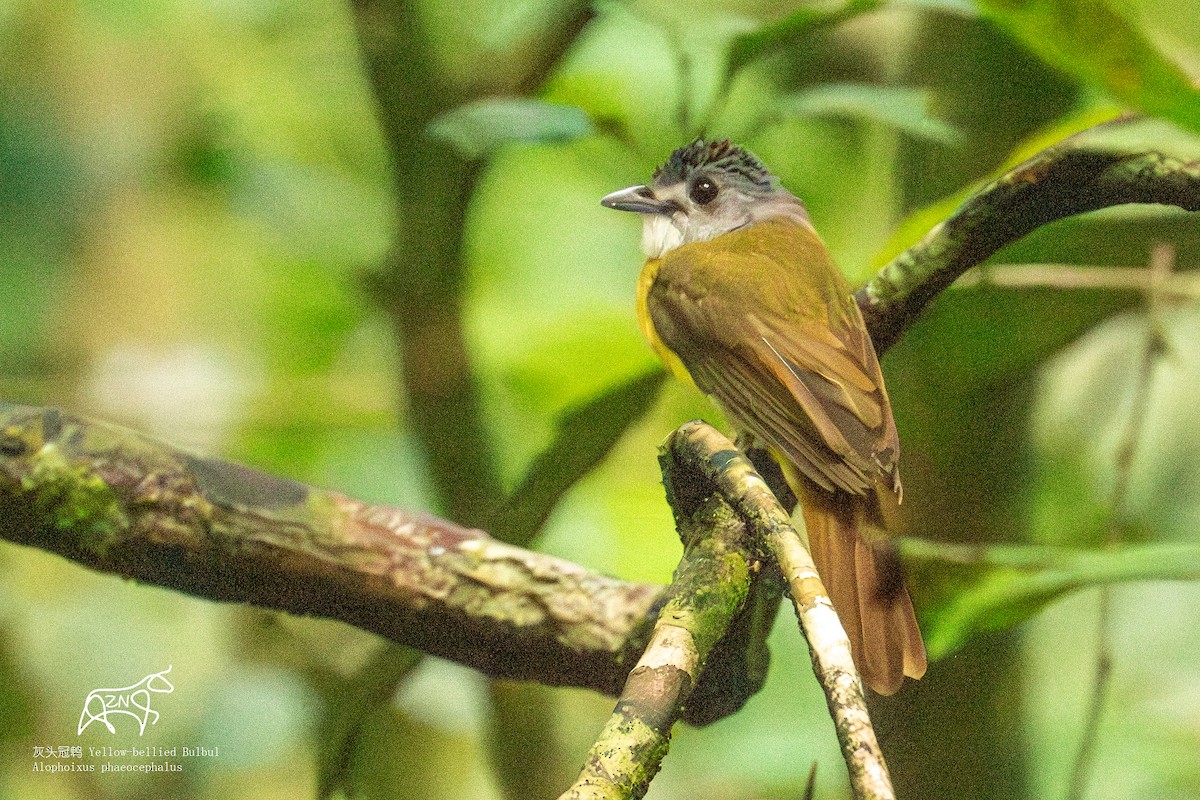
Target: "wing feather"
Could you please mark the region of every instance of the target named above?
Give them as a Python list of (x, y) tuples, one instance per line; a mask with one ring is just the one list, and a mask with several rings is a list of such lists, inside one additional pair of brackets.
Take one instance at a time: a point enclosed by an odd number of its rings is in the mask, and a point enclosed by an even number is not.
[(699, 388), (714, 397), (735, 424), (792, 462), (802, 474), (826, 490), (840, 489), (855, 494), (869, 494), (883, 477), (898, 492), (898, 439), (876, 357), (849, 288), (812, 230), (791, 221), (773, 220), (729, 233), (712, 242), (680, 246), (663, 257), (647, 299), (647, 308), (658, 337), (685, 365)]

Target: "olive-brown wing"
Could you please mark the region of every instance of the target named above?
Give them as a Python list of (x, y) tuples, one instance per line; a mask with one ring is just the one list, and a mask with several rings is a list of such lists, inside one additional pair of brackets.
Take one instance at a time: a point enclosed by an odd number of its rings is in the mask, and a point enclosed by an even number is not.
[(796, 224), (759, 225), (704, 243), (679, 247), (664, 258), (646, 304), (659, 339), (681, 359), (699, 388), (714, 397), (737, 426), (788, 459), (804, 475), (824, 489), (868, 494), (884, 478), (898, 490), (895, 474), (898, 449), (894, 424), (875, 356), (850, 292), (814, 234)]

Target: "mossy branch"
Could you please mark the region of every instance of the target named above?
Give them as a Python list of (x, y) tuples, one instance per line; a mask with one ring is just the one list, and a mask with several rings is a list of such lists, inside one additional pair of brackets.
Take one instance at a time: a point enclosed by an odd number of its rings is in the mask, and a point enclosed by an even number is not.
[[(223, 461), (192, 455), (132, 431), (50, 409), (0, 403), (0, 538), (52, 552), (93, 569), (217, 601), (246, 603), (303, 615), (336, 619), (411, 647), (461, 663), (491, 676), (590, 689), (616, 695), (649, 639), (660, 607), (666, 602), (665, 586), (618, 581), (564, 560), (504, 544), (484, 533), (426, 515), (367, 503)], [(721, 683), (701, 686), (684, 718), (702, 725), (736, 711), (761, 685), (765, 666), (747, 661), (747, 644), (733, 636), (710, 660)]]
[(1151, 143), (1170, 136), (1157, 129), (1165, 124), (1138, 118), (1123, 118), (1089, 129), (1043, 150), (978, 191), (916, 244), (897, 256), (856, 294), (877, 352), (881, 354), (896, 342), (934, 298), (968, 270), (1040, 226), (1074, 215), (1128, 203), (1170, 205), (1189, 211), (1200, 211), (1200, 162), (1186, 155), (1179, 157)]
[(679, 528), (686, 550), (648, 645), (628, 677), (613, 713), (589, 753), (579, 778), (560, 800), (622, 800), (643, 797), (667, 752), (671, 734), (713, 648), (724, 637), (747, 600), (758, 563), (742, 520), (720, 496), (714, 494)]
[(482, 533), (426, 515), (369, 504), (222, 461), (190, 455), (132, 431), (41, 408), (0, 404), (0, 537), (53, 552), (91, 568), (213, 600), (248, 603), (298, 614), (335, 618), (403, 644), (463, 663), (490, 675), (616, 692), (648, 636), (663, 587), (615, 581), (563, 560), (505, 545)]
[[(814, 672), (823, 691), (847, 768), (854, 797), (860, 800), (888, 800), (895, 797), (888, 772), (866, 705), (865, 693), (851, 655), (849, 640), (838, 618), (803, 538), (794, 527), (789, 515), (751, 463), (727, 438), (700, 421), (684, 425), (669, 438), (667, 446), (694, 470), (725, 499), (752, 532), (754, 539), (782, 574), (811, 654)], [(678, 516), (679, 508), (690, 504), (677, 493), (671, 502)]]
[[(481, 531), (393, 508), (372, 505), (216, 460), (193, 456), (126, 430), (43, 409), (0, 403), (0, 537), (54, 552), (92, 568), (215, 600), (241, 602), (342, 621), (495, 676), (627, 693), (607, 733), (625, 735), (634, 710), (645, 734), (632, 772), (618, 776), (604, 763), (593, 764), (628, 796), (635, 796), (654, 773), (676, 718), (705, 723), (737, 710), (761, 685), (765, 669), (763, 630), (779, 597), (766, 580), (750, 581), (762, 541), (787, 575), (859, 797), (888, 797), (891, 791), (852, 668), (839, 666), (836, 626), (805, 618), (823, 610), (823, 589), (783, 511), (731, 444), (703, 426), (684, 426), (666, 448), (677, 466), (667, 469), (668, 496), (689, 546), (674, 590), (607, 579), (568, 562), (500, 543)], [(1122, 203), (1159, 203), (1200, 211), (1200, 164), (1150, 148), (1106, 148), (1079, 137), (1040, 153), (976, 194), (918, 244), (899, 256), (857, 295), (878, 350), (893, 345), (935, 295), (970, 268), (1035, 228), (1066, 216)], [(447, 358), (443, 323), (458, 331), (459, 252), (453, 246), (416, 272), (395, 269), (376, 286), (402, 321), (410, 398), (430, 427), (421, 438), (453, 442), (452, 455), (435, 468), (440, 486), (453, 488), (445, 503), (466, 521), (490, 516), (500, 501), (485, 435), (474, 428), (460, 439), (434, 431), (446, 420), (477, 418), (473, 382), (458, 341)], [(679, 624), (703, 597), (683, 597), (693, 571), (718, 568), (721, 599), (699, 627)], [(453, 197), (473, 187), (474, 166), (459, 163)], [(461, 365), (451, 387), (427, 366)], [(454, 214), (442, 221), (446, 229), (462, 227)], [(831, 633), (832, 651), (822, 644), (821, 628)], [(445, 317), (430, 320), (429, 308), (446, 309)], [(471, 474), (483, 476), (475, 485), (456, 481)]]
[[(753, 465), (728, 439), (704, 422), (691, 422), (670, 434), (660, 455), (667, 495), (686, 549), (648, 647), (631, 673), (611, 718), (592, 747), (579, 779), (559, 800), (623, 800), (642, 797), (666, 753), (673, 725), (693, 696), (691, 689), (708, 677), (707, 657), (714, 647), (734, 634), (752, 650), (762, 650), (765, 669), (765, 640), (779, 597), (778, 573), (771, 561), (780, 566), (812, 653), (814, 671), (824, 691), (850, 777), (852, 791), (858, 800), (891, 800), (895, 794), (866, 708), (864, 691), (851, 658), (849, 642), (798, 532)], [(755, 606), (771, 609), (768, 615), (756, 613)]]

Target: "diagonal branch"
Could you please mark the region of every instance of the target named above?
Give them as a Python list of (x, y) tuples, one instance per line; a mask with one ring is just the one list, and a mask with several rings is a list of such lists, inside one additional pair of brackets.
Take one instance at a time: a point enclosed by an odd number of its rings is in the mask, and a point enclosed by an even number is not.
[[(810, 649), (814, 672), (825, 696), (848, 770), (853, 795), (860, 800), (890, 800), (895, 797), (888, 770), (867, 710), (863, 687), (852, 659), (849, 641), (831, 603), (805, 543), (763, 478), (729, 440), (704, 423), (695, 422), (684, 425), (667, 440), (677, 458), (686, 459), (715, 487), (754, 532), (754, 537), (769, 551), (787, 583), (800, 625)], [(671, 501), (675, 509), (688, 503), (677, 495)]]
[[(778, 597), (777, 574), (764, 554), (769, 551), (788, 584), (802, 630), (810, 646), (814, 671), (824, 692), (857, 800), (895, 800), (890, 778), (867, 711), (863, 688), (850, 655), (850, 646), (805, 545), (784, 510), (749, 460), (724, 436), (703, 422), (689, 422), (670, 435), (659, 453), (668, 497), (686, 550), (645, 652), (629, 676), (614, 712), (591, 749), (578, 780), (559, 800), (623, 800), (643, 797), (668, 748), (672, 728), (696, 693), (691, 691), (708, 675), (708, 654), (734, 631), (746, 640), (739, 650), (764, 649), (776, 605), (762, 600)], [(749, 619), (762, 622), (757, 628), (737, 625)], [(761, 616), (755, 606), (773, 611)]]
[[(732, 626), (751, 594), (752, 582), (759, 571), (759, 561), (745, 525), (725, 499), (715, 492), (680, 521), (679, 532), (686, 548), (648, 646), (630, 673), (610, 719), (589, 752), (578, 780), (559, 800), (623, 800), (643, 797), (667, 752), (673, 726), (679, 720), (711, 652)], [(668, 484), (682, 472), (695, 468), (690, 464), (675, 464), (674, 453), (664, 452), (663, 465)]]
[(1129, 133), (1144, 120), (1124, 118), (1089, 129), (1042, 151), (975, 193), (917, 244), (895, 257), (856, 296), (877, 351), (881, 355), (912, 325), (926, 305), (965, 272), (1037, 228), (1063, 218), (1108, 207), (1130, 203), (1171, 205), (1190, 211), (1200, 210), (1200, 161), (1177, 158), (1161, 150), (1143, 146), (1104, 145), (1103, 135)]

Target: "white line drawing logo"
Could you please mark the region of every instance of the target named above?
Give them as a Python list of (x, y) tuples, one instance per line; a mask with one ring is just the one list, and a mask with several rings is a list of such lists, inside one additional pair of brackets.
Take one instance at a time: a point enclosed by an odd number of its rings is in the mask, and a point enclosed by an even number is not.
[(110, 714), (123, 714), (135, 718), (139, 724), (139, 736), (143, 735), (147, 723), (156, 724), (160, 715), (150, 707), (151, 693), (171, 693), (175, 688), (165, 676), (171, 671), (172, 665), (165, 670), (148, 675), (133, 685), (120, 688), (101, 688), (90, 691), (85, 700), (76, 735), (80, 735), (92, 722), (99, 721), (112, 733), (117, 732), (109, 719)]

